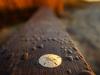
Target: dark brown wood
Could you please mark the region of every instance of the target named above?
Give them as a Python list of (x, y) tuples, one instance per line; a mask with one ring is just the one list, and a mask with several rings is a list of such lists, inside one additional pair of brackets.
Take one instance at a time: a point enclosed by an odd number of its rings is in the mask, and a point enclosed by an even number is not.
[[(90, 67), (87, 63), (82, 55), (75, 45), (73, 43), (70, 37), (66, 31), (65, 32), (62, 26), (64, 24), (57, 18), (56, 17), (50, 10), (44, 9), (40, 9), (42, 10), (39, 10), (35, 16), (34, 16), (27, 22), (26, 22), (24, 26), (23, 26), (9, 38), (9, 40), (3, 44), (0, 48), (0, 75), (95, 75)], [(45, 54), (56, 54), (62, 57), (63, 61), (61, 65), (59, 67), (55, 68), (46, 68), (41, 66), (38, 62), (39, 57)]]

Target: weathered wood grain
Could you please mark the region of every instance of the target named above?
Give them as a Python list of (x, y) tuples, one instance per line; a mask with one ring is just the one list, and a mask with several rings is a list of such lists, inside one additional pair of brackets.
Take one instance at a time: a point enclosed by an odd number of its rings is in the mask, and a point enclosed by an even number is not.
[[(62, 28), (63, 23), (57, 18), (56, 17), (52, 12), (46, 9), (41, 9), (41, 10), (37, 12), (37, 14), (31, 18), (28, 22), (26, 22), (24, 26), (23, 26), (9, 38), (9, 40), (4, 43), (0, 48), (0, 75), (53, 75), (51, 74), (56, 75), (94, 75), (93, 71), (92, 70), (85, 60), (81, 53), (80, 52), (76, 47), (72, 41), (70, 37), (66, 31)], [(41, 66), (38, 62), (39, 57), (45, 54), (56, 54), (62, 57), (63, 61), (61, 65), (59, 67), (50, 69), (51, 68), (46, 68)]]

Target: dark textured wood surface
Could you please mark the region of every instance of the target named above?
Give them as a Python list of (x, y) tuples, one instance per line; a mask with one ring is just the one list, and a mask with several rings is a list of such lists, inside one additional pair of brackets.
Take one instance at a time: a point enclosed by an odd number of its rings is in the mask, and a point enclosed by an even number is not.
[[(11, 36), (0, 48), (0, 75), (53, 75), (51, 74), (56, 75), (94, 75), (94, 74), (90, 67), (86, 62), (84, 59), (84, 58), (78, 49), (76, 48), (71, 39), (67, 33), (62, 27), (63, 23), (57, 18), (55, 16), (52, 12), (46, 9), (41, 9), (40, 11), (27, 22), (26, 22), (24, 26), (20, 27), (20, 29)], [(56, 54), (62, 57), (63, 61), (61, 65), (59, 67), (50, 69), (51, 68), (46, 68), (41, 66), (38, 62), (39, 57), (45, 54)]]

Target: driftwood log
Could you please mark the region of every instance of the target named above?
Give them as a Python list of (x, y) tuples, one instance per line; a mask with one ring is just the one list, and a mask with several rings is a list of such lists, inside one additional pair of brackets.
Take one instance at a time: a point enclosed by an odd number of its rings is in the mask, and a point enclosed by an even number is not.
[[(51, 74), (56, 75), (95, 75), (91, 68), (87, 63), (82, 55), (75, 45), (73, 43), (67, 32), (65, 31), (64, 30), (62, 26), (64, 24), (49, 10), (45, 9), (41, 9), (27, 22), (16, 32), (3, 44), (1, 45), (0, 50), (0, 75), (53, 75)], [(40, 56), (44, 55), (45, 54), (56, 54), (62, 57), (62, 64), (59, 66), (55, 68), (50, 68), (42, 67), (38, 62), (38, 60)]]

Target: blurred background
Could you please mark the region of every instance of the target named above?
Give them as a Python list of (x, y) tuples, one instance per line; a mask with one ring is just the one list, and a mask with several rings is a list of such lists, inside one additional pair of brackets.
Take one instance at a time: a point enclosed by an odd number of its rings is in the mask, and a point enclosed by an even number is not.
[(64, 23), (68, 26), (66, 26), (66, 30), (70, 35), (72, 38), (77, 44), (83, 54), (88, 62), (89, 62), (92, 67), (96, 73), (96, 75), (100, 75), (100, 3), (98, 2), (96, 3), (94, 3), (88, 6), (83, 9), (75, 9), (75, 10), (71, 12), (72, 17), (73, 15), (73, 20), (68, 21), (64, 20), (63, 19)]
[[(66, 18), (60, 18), (60, 19), (64, 24), (64, 26), (66, 30), (75, 42), (80, 49), (83, 54), (88, 62), (89, 62), (93, 69), (96, 73), (98, 75), (100, 75), (100, 4), (99, 0), (87, 0), (92, 3), (88, 4), (90, 5), (85, 6), (85, 4), (82, 8), (78, 8), (77, 10), (76, 6), (73, 10), (73, 8), (67, 8), (66, 4), (65, 7), (65, 11), (70, 13), (70, 14), (72, 18), (73, 19), (68, 20), (67, 16)], [(19, 11), (17, 10), (13, 12), (6, 13), (5, 11), (0, 11), (0, 45), (6, 41), (9, 36), (28, 20), (37, 9), (37, 8), (32, 9), (34, 8), (30, 8), (23, 10)], [(97, 1), (99, 2), (96, 2)]]

